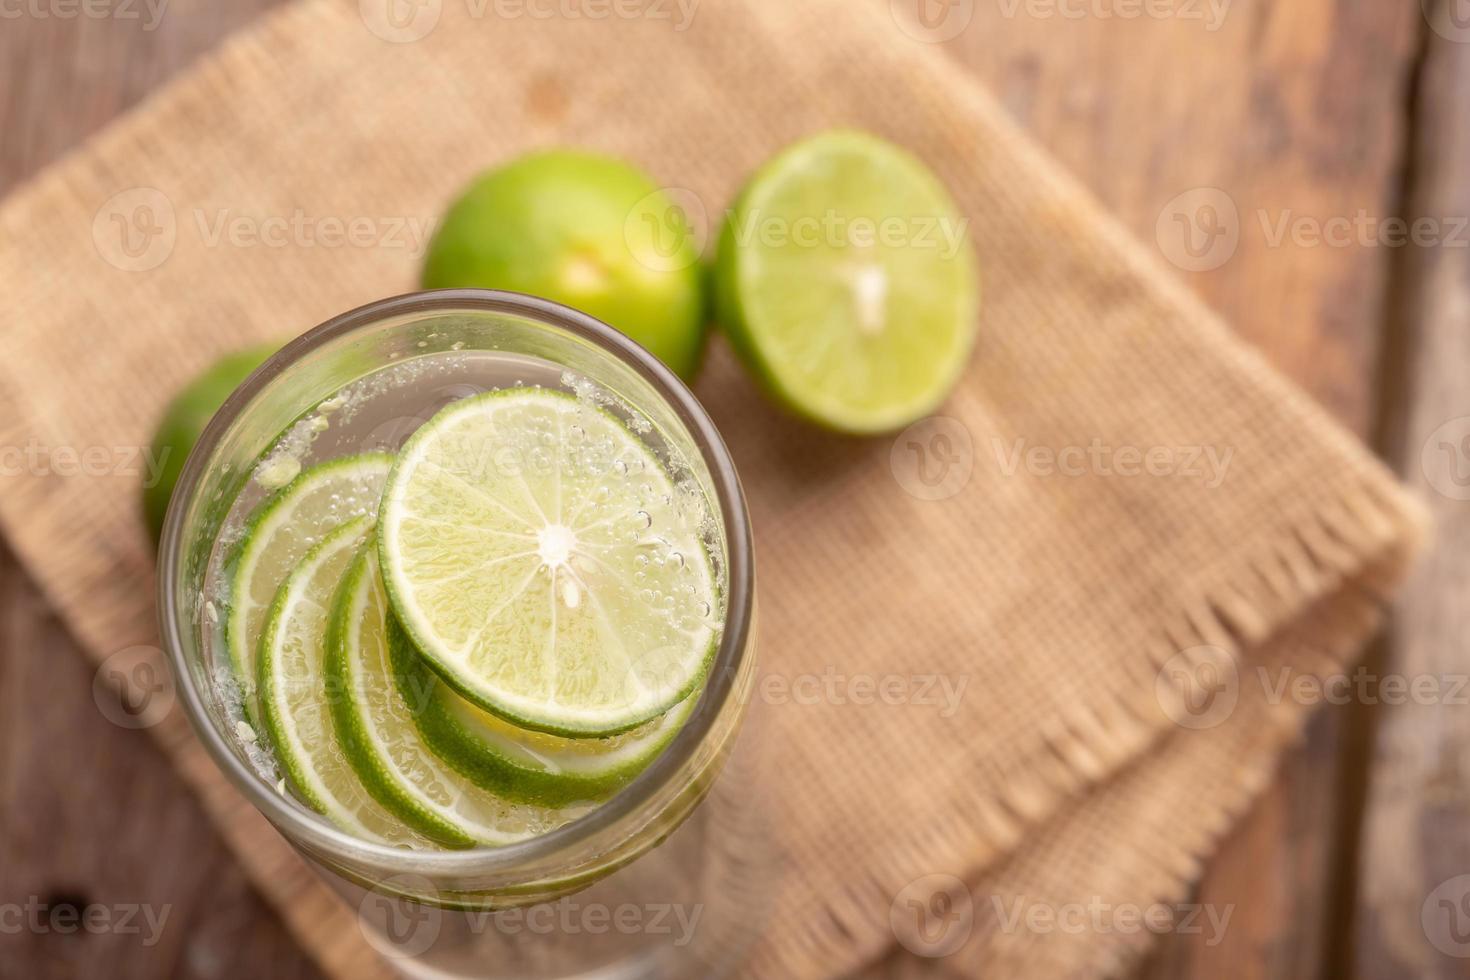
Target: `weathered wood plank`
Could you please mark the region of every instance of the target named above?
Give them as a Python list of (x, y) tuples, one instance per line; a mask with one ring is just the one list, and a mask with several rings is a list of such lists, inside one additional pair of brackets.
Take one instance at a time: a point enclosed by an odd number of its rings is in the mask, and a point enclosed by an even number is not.
[[(1358, 433), (1371, 436), (1384, 296), (1394, 252), (1374, 242), (1329, 246), (1278, 229), (1323, 227), (1329, 219), (1394, 215), (1405, 123), (1402, 106), (1422, 25), (1416, 4), (1364, 4), (1341, 0), (1164, 5), (1174, 16), (1124, 18), (1125, 3), (1015, 2), (974, 5), (974, 20), (943, 46), (995, 91), (1015, 116), (1081, 178), (1122, 221), (1179, 268), (1179, 275), (1275, 363)], [(1300, 978), (1324, 975), (1340, 834), (1353, 825), (1338, 806), (1344, 711), (1328, 710), (1313, 720), (1302, 746), (1285, 760), (1279, 780), (1225, 844), (1199, 887), (1196, 902), (1236, 907), (1223, 943), (1207, 947), (1204, 936), (1167, 936), (1141, 977)], [(1226, 248), (1194, 263), (1172, 214), (1182, 212), (1202, 248), (1209, 217), (1202, 204), (1217, 205)]]
[(1470, 697), (1464, 689), (1470, 666), (1465, 640), (1470, 625), (1470, 407), (1470, 236), (1464, 227), (1470, 214), (1470, 133), (1463, 124), (1470, 110), (1470, 29), (1460, 3), (1435, 1), (1428, 6), (1431, 24), (1415, 108), (1418, 125), (1412, 161), (1409, 215), (1424, 224), (1426, 245), (1404, 249), (1392, 323), (1399, 343), (1390, 379), (1397, 394), (1385, 435), (1404, 478), (1420, 489), (1429, 502), (1438, 527), (1434, 547), (1397, 608), (1389, 646), (1378, 672), (1421, 685), (1419, 694), (1377, 706), (1358, 876), (1360, 883), (1351, 939), (1356, 977), (1463, 977), (1470, 973), (1470, 801)]
[[(1274, 247), (1258, 218), (1388, 213), (1400, 136), (1399, 97), (1416, 27), (1415, 6), (1315, 0), (1281, 4), (1235, 0), (1214, 30), (1207, 20), (1100, 17), (1107, 4), (1089, 4), (1080, 20), (1063, 15), (1058, 5), (976, 4), (974, 21), (944, 46), (1002, 96), (1010, 109), (1146, 241), (1154, 239), (1159, 217), (1173, 197), (1197, 187), (1225, 188), (1239, 215), (1239, 245), (1228, 262), (1206, 273), (1180, 272), (1251, 339), (1352, 426), (1366, 433), (1372, 413), (1367, 395), (1378, 351), (1376, 321), (1388, 259), (1383, 248)], [(1335, 832), (1336, 724), (1324, 718), (1255, 816), (1238, 831), (1202, 887), (1201, 901), (1230, 902), (1250, 912), (1219, 949), (1197, 949), (1186, 936), (1172, 942), (1159, 958), (1157, 975), (1306, 976), (1316, 974), (1328, 846)], [(108, 21), (10, 21), (0, 35), (0, 59), (7, 77), (0, 99), (0, 190), (62, 153), (270, 0), (168, 11), (156, 31)], [(98, 739), (138, 744), (153, 765), (119, 766), (127, 777), (106, 784), (139, 800), (154, 798), (136, 786), (178, 785), (143, 738), (103, 730), (71, 734), (51, 755), (57, 772), (89, 772)], [(9, 653), (0, 682), (7, 745), (35, 724), (33, 703), (13, 704), (17, 663), (36, 665), (75, 657), (54, 634)], [(110, 951), (109, 972), (151, 974), (159, 961), (132, 958), (122, 949)], [(255, 930), (272, 929), (269, 913), (258, 908), (213, 914)], [(98, 835), (104, 816), (67, 801), (79, 836)], [(46, 676), (71, 691), (71, 704), (90, 701), (88, 677)], [(1, 773), (7, 788), (34, 750), (13, 748)], [(281, 948), (268, 961), (288, 972), (300, 957)], [(258, 973), (236, 958), (221, 973)], [(17, 808), (15, 819), (48, 819), (34, 810)], [(1160, 251), (1178, 257), (1179, 244), (1165, 237)], [(921, 43), (896, 33), (897, 43)]]
[[(93, 702), (93, 668), (52, 616), (7, 549), (0, 549), (0, 904), (17, 907), (25, 917), (22, 930), (0, 932), (0, 978), (152, 977), (317, 976), (315, 969), (250, 885), (188, 789), (145, 733), (116, 727)], [(8, 191), (133, 104), (224, 35), (270, 4), (270, 0), (168, 7), (155, 24), (143, 3), (132, 5), (140, 20), (25, 15), (0, 21), (0, 192)], [(96, 927), (105, 909), (112, 927), (100, 934), (72, 928), (69, 908), (87, 911)]]

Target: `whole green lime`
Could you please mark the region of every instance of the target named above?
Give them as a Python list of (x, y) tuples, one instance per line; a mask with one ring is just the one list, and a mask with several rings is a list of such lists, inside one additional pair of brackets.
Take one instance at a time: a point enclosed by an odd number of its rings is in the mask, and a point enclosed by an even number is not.
[(142, 498), (144, 515), (154, 542), (159, 539), (170, 499), (187, 458), (211, 418), (234, 391), (255, 369), (280, 347), (280, 343), (269, 343), (226, 355), (197, 377), (169, 403), (156, 430), (151, 446), (151, 459), (158, 468), (151, 479), (143, 483)]
[(622, 160), (586, 152), (562, 149), (529, 154), (479, 177), (451, 206), (430, 243), (423, 273), (424, 288), (485, 287), (526, 293), (560, 302), (604, 321), (639, 343), (687, 380), (696, 373), (705, 341), (703, 285), (696, 235), (686, 212), (647, 175)]

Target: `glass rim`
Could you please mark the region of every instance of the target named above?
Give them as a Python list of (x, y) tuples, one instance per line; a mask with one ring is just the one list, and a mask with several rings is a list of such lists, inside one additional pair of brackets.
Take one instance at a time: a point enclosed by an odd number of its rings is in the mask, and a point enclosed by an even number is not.
[[(643, 347), (594, 317), (549, 300), (509, 291), (462, 288), (411, 292), (374, 301), (332, 317), (286, 344), (252, 373), (214, 415), (185, 463), (169, 506), (158, 551), (157, 584), (161, 639), (191, 726), (225, 776), (289, 839), (354, 862), (367, 861), (385, 871), (458, 876), (506, 873), (593, 841), (663, 795), (692, 761), (726, 709), (748, 650), (754, 600), (752, 535), (744, 495), (729, 451), (705, 409), (681, 379)], [(413, 850), (367, 841), (347, 833), (293, 799), (281, 795), (233, 751), (213, 721), (186, 654), (178, 590), (184, 555), (184, 516), (203, 479), (207, 463), (226, 432), (267, 384), (307, 355), (352, 332), (403, 314), (478, 311), (521, 316), (589, 341), (633, 369), (673, 411), (693, 441), (710, 473), (726, 536), (727, 595), (725, 627), (699, 703), (690, 719), (648, 768), (617, 793), (586, 814), (551, 832), (503, 846), (450, 850)]]

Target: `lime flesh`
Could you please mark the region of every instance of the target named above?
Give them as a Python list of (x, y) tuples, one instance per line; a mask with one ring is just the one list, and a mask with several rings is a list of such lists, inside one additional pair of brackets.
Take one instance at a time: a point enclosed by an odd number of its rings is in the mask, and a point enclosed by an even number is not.
[(356, 517), (375, 515), (383, 486), (394, 458), (377, 452), (333, 459), (301, 474), (261, 506), (249, 522), (235, 558), (231, 575), (226, 641), (233, 666), (247, 692), (245, 702), (248, 708), (257, 673), (256, 654), (269, 607), (286, 576), (316, 544), (342, 523)]
[(260, 714), (275, 751), (276, 758), (288, 781), (302, 800), (346, 830), (369, 841), (423, 847), (425, 839), (374, 800), (346, 758), (333, 724), (331, 702), (340, 695), (329, 689), (325, 663), (328, 611), (337, 587), (372, 528), (371, 519), (363, 517), (342, 524), (311, 549), (280, 586), (261, 638), (258, 681)]
[(548, 808), (512, 802), (475, 785), (431, 751), (418, 731), (413, 715), (431, 689), (418, 682), (424, 675), (414, 670), (417, 652), (404, 643), (390, 644), (388, 605), (379, 577), (376, 550), (369, 542), (360, 549), (337, 592), (328, 633), (327, 667), (333, 719), (348, 760), (371, 796), (404, 822), (446, 846), (502, 845), (548, 832), (589, 809), (587, 804)]
[(713, 656), (719, 619), (717, 588), (698, 525), (705, 513), (689, 506), (686, 487), (676, 487), (658, 457), (609, 412), (564, 393), (519, 387), (465, 399), (442, 410), (404, 446), (385, 489), (379, 542), (384, 581), (397, 618), (427, 662), (452, 688), (480, 707), (520, 727), (576, 738), (624, 733), (669, 711), (699, 686)]
[[(396, 657), (419, 699), (416, 721), (428, 747), (472, 781), (507, 798), (546, 805), (560, 805), (572, 801), (606, 798), (625, 785), (653, 761), (688, 719), (699, 696), (694, 693), (663, 716), (623, 734), (604, 738), (566, 738), (516, 727), (463, 698), (434, 674), (413, 651), (413, 655)], [(412, 650), (412, 640), (390, 616), (390, 641), (399, 649)]]
[(896, 430), (932, 412), (943, 401), (962, 371), (973, 342), (979, 305), (974, 256), (966, 234), (968, 228), (940, 181), (912, 155), (876, 137), (859, 132), (833, 131), (796, 143), (764, 166), (746, 185), (722, 229), (714, 277), (718, 317), (740, 356), (783, 405), (826, 427), (858, 435)]

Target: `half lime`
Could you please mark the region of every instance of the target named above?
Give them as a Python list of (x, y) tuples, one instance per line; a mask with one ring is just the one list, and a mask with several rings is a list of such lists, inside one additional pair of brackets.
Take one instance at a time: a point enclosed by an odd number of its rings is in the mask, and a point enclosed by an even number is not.
[(934, 410), (943, 401), (965, 365), (974, 339), (979, 305), (974, 255), (967, 236), (968, 227), (939, 179), (911, 154), (873, 135), (834, 130), (798, 142), (770, 161), (745, 186), (722, 229), (714, 277), (717, 314), (739, 355), (779, 401), (797, 413), (827, 427), (858, 435), (899, 429)]

